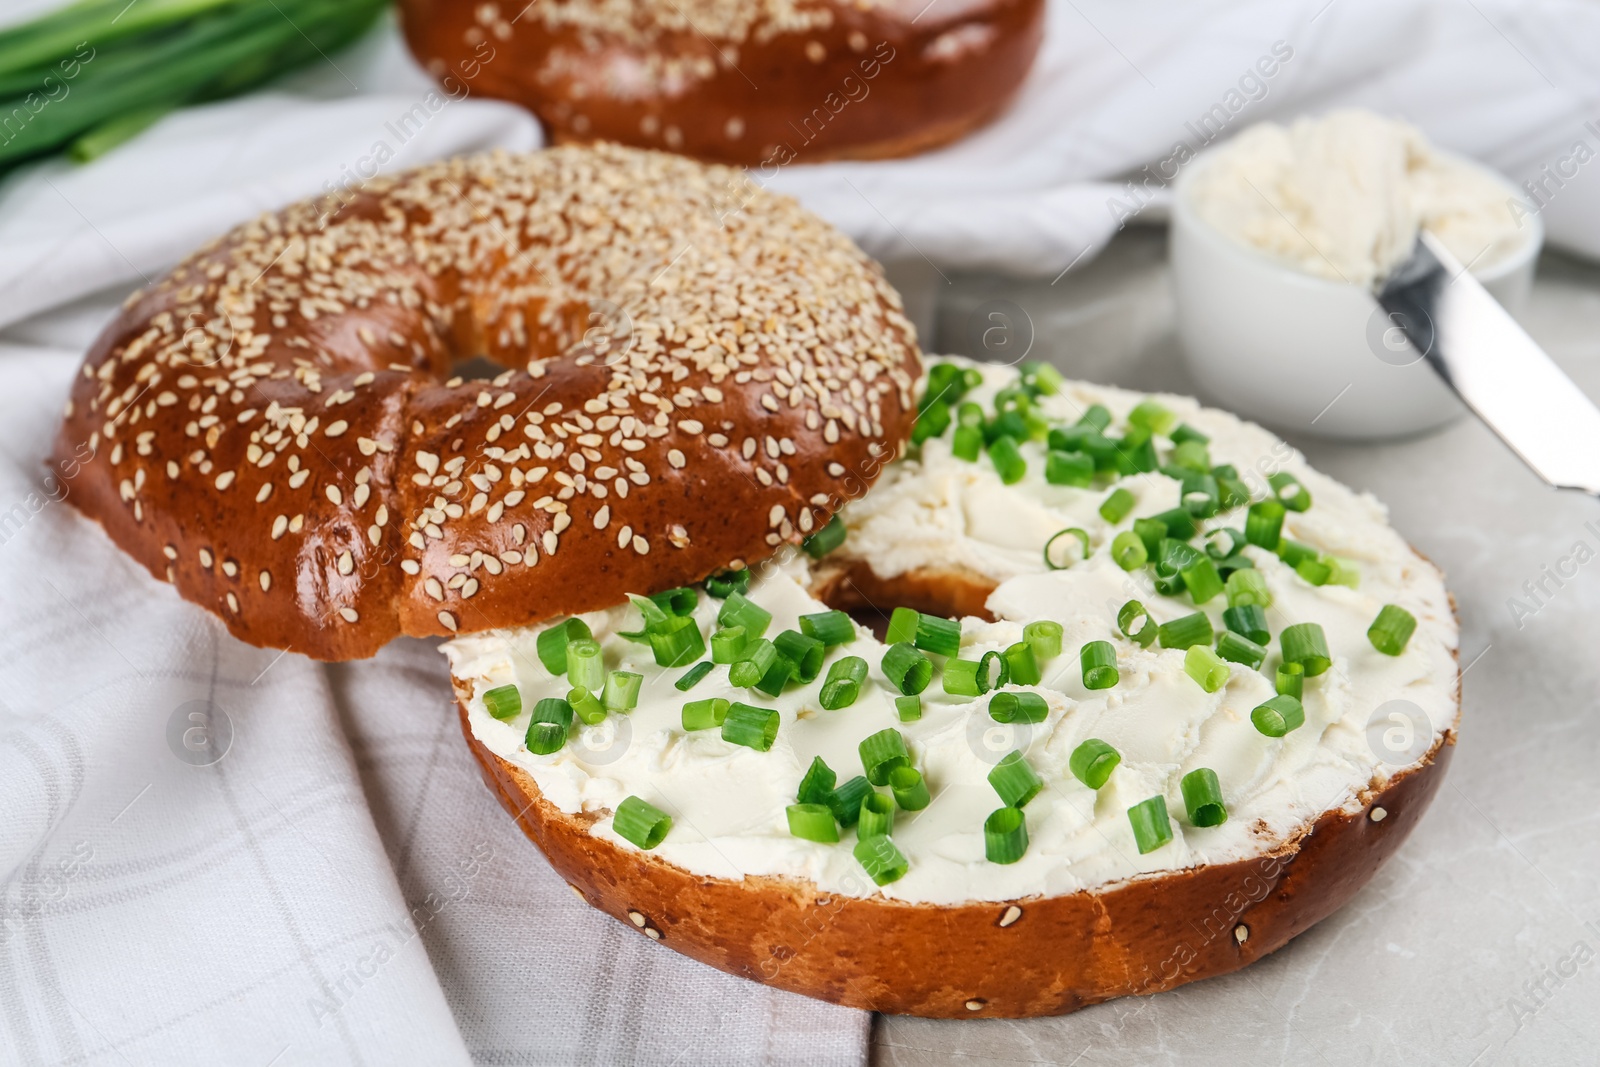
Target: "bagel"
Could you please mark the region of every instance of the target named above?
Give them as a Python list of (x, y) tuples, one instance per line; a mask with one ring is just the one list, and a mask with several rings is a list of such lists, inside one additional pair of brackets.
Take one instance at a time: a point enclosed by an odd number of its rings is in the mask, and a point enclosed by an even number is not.
[(1044, 0), (966, 0), (949, 6), (917, 0), (773, 0), (737, 4), (714, 0), (554, 0), (526, 6), (453, 0), (401, 0), (400, 21), (411, 50), (452, 95), (471, 92), (512, 100), (534, 110), (556, 142), (608, 140), (680, 152), (706, 160), (778, 168), (794, 161), (904, 156), (950, 142), (988, 121), (1007, 103), (1022, 82), (1043, 40)]
[[(765, 692), (734, 685), (733, 666), (661, 669), (637, 640), (641, 610), (625, 605), (582, 617), (613, 671), (639, 674), (636, 693), (544, 755), (529, 751), (530, 720), (576, 692), (540, 658), (539, 627), (479, 633), (447, 642), (463, 730), (492, 790), (583, 899), (666, 946), (738, 975), (857, 1008), (940, 1017), (1041, 1016), (1230, 972), (1273, 951), (1350, 899), (1413, 829), (1443, 778), (1459, 717), (1458, 627), (1440, 573), (1389, 527), (1380, 505), (1311, 470), (1299, 454), (1264, 430), (1193, 402), (955, 363), (929, 379), (966, 390), (960, 404), (929, 404), (919, 446), (841, 513), (846, 540), (815, 564), (798, 552), (754, 568), (747, 598), (769, 613), (768, 639), (835, 604), (888, 614), (899, 588), (943, 611), (987, 588), (982, 617), (962, 618), (955, 658), (939, 660), (915, 720), (902, 720), (885, 643), (864, 625), (827, 650), (811, 681)], [(883, 731), (897, 731), (932, 803), (889, 813), (893, 828), (864, 841), (837, 817), (861, 796), (845, 780), (888, 765), (857, 747)], [(1185, 515), (1203, 515), (1201, 531), (1244, 527), (1245, 540), (1215, 535), (1224, 566), (1256, 573), (1215, 595), (1195, 562), (1178, 590), (1131, 549), (1155, 516), (1168, 541), (1184, 541)], [(1118, 609), (1135, 599), (1158, 624), (1202, 613), (1215, 631), (1256, 625), (1221, 608), (1268, 598), (1269, 648), (1230, 664), (1170, 626), (1147, 648), (1126, 634)], [(1027, 625), (1047, 620), (1062, 626), (1059, 655), (1042, 646), (1038, 681), (979, 691), (971, 665), (1030, 641)], [(1293, 659), (1304, 665), (1302, 723), (1253, 718), (1276, 693), (1288, 626), (1312, 623), (1328, 645), (1326, 670), (1297, 630)], [(957, 430), (1020, 426), (1022, 472), (998, 443), (972, 461), (957, 456)], [(1019, 860), (988, 851), (987, 817), (1017, 800), (1028, 839)], [(825, 808), (800, 810), (824, 841), (796, 836), (788, 817), (818, 756), (838, 777), (818, 785)], [(996, 761), (1017, 751), (1042, 782), (1036, 797), (996, 794)], [(854, 655), (868, 666), (853, 703), (820, 695), (836, 664)], [(1093, 785), (1073, 769), (1073, 757), (1092, 738), (1111, 745), (1120, 761)], [(1079, 650), (1109, 641), (1115, 663), (1112, 687), (1089, 689)], [(1077, 426), (1085, 412), (1103, 411), (1132, 474)], [(709, 635), (728, 604), (706, 589), (680, 604)], [(1076, 460), (1046, 461), (1046, 447), (1074, 443), (1110, 461), (1087, 478)], [(1408, 641), (1367, 628), (1388, 604), (1403, 608), (1415, 624)], [(1046, 557), (1046, 546), (1063, 527), (1085, 532), (1085, 551)], [(736, 730), (707, 728), (715, 697), (759, 709), (724, 712)], [(1227, 492), (1208, 502), (1187, 474), (1201, 471)], [(1033, 724), (1015, 712), (1029, 693), (1043, 717)], [(1129, 506), (1099, 510), (1121, 489)], [(777, 722), (775, 738), (746, 729)], [(1157, 432), (1130, 430), (1130, 414)], [(1207, 797), (1203, 769), (1220, 789)]]
[[(219, 616), (238, 639), (330, 660), (370, 656), (395, 635), (450, 635), (611, 606), (632, 590), (697, 581), (734, 561), (756, 561), (824, 524), (849, 487), (869, 483), (908, 433), (919, 366), (913, 331), (879, 269), (847, 239), (784, 197), (763, 192), (734, 171), (659, 153), (601, 145), (447, 161), (258, 218), (202, 249), (127, 303), (89, 351), (66, 404), (55, 461), (75, 471), (68, 498), (154, 575)], [(452, 369), (481, 355), (494, 365), (492, 378), (462, 377)]]

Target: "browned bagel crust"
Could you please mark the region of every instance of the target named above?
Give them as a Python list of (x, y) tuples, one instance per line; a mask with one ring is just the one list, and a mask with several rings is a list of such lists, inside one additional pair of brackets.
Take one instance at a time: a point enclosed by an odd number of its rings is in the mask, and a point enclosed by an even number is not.
[[(615, 604), (625, 596), (692, 582), (736, 559), (755, 560), (817, 528), (846, 497), (868, 484), (908, 434), (919, 362), (911, 328), (879, 270), (852, 243), (786, 198), (757, 190), (737, 172), (659, 153), (606, 146), (453, 160), (369, 184), (356, 194), (296, 205), (237, 228), (131, 299), (90, 351), (72, 390), (54, 454), (73, 502), (151, 572), (220, 616), (239, 639), (331, 660), (368, 656), (393, 637), (506, 627)], [(482, 354), (508, 369), (493, 380), (443, 380), (453, 362)], [(632, 331), (603, 346), (590, 328), (595, 306)]]
[(530, 6), (449, 0), (401, 0), (401, 22), (411, 49), (453, 96), (467, 91), (513, 100), (535, 111), (556, 141), (608, 140), (676, 151), (707, 160), (751, 165), (847, 158), (886, 158), (919, 152), (958, 138), (995, 116), (1020, 86), (1041, 44), (1045, 12), (1044, 0), (971, 0), (930, 4), (923, 0), (647, 0), (543, 0)]
[(466, 710), (467, 693), (458, 686), (461, 725), (490, 789), (562, 876), (592, 905), (676, 950), (726, 972), (843, 1005), (888, 1013), (936, 1017), (1026, 1017), (1067, 1013), (1114, 997), (1155, 993), (1238, 969), (1275, 950), (1347, 902), (1409, 835), (1439, 787), (1454, 748), (1454, 730), (1446, 731), (1419, 763), (1363, 793), (1360, 811), (1327, 811), (1294, 840), (1271, 855), (1136, 878), (1104, 890), (1005, 902), (941, 906), (822, 894), (806, 883), (763, 876), (737, 881), (695, 874), (647, 853), (622, 849), (588, 832), (599, 813), (568, 816), (544, 798), (531, 778), (473, 738)]

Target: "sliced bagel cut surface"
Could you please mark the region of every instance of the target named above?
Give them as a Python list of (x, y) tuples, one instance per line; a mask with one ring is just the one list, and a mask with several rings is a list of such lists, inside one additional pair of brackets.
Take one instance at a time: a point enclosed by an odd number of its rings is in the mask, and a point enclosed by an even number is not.
[[(666, 942), (720, 966), (849, 1004), (926, 1014), (1038, 1014), (1225, 971), (1276, 947), (1349, 897), (1420, 815), (1452, 742), (1457, 713), (1456, 626), (1440, 573), (1389, 527), (1380, 504), (1312, 471), (1298, 454), (1265, 431), (1178, 397), (1154, 398), (1098, 386), (1066, 382), (1029, 400), (1029, 413), (1052, 428), (1071, 427), (1098, 404), (1111, 418), (1105, 434), (1119, 438), (1139, 405), (1164, 428), (1152, 438), (1158, 462), (1203, 435), (1208, 462), (1255, 472), (1255, 498), (1304, 489), (1310, 506), (1283, 517), (1290, 558), (1218, 535), (1230, 567), (1256, 571), (1269, 598), (1267, 654), (1257, 667), (1223, 661), (1222, 673), (1196, 678), (1190, 649), (1131, 641), (1117, 626), (1120, 607), (1136, 599), (1158, 624), (1202, 613), (1216, 635), (1226, 631), (1227, 590), (1194, 604), (1194, 591), (1158, 592), (1150, 566), (1122, 569), (1110, 547), (1137, 520), (1183, 508), (1184, 482), (1160, 471), (1095, 474), (1086, 485), (1051, 484), (1047, 439), (1020, 441), (1007, 485), (991, 455), (961, 459), (947, 430), (887, 469), (877, 488), (845, 509), (846, 541), (817, 566), (802, 558), (760, 569), (747, 597), (770, 616), (768, 639), (839, 603), (872, 600), (887, 613), (898, 583), (924, 602), (954, 588), (953, 603), (991, 585), (984, 617), (963, 618), (956, 656), (930, 655), (932, 681), (920, 694), (921, 718), (902, 722), (884, 660), (888, 648), (864, 626), (827, 651), (813, 681), (785, 685), (775, 696), (730, 684), (730, 665), (716, 665), (685, 693), (674, 686), (690, 668), (657, 666), (649, 646), (623, 636), (644, 625), (634, 605), (582, 617), (611, 669), (641, 676), (636, 706), (575, 730), (565, 746), (545, 756), (528, 751), (525, 734), (537, 700), (567, 697), (572, 679), (552, 673), (538, 656), (538, 630), (493, 631), (447, 644), (470, 738), (507, 805), (547, 824), (533, 837), (592, 901), (619, 914), (679, 876), (748, 888), (752, 907), (815, 909), (819, 899), (883, 906), (886, 938), (910, 908), (989, 927), (1016, 905), (1073, 899), (1088, 911), (1056, 910), (1069, 925), (1167, 880), (1178, 925), (1215, 912), (1212, 881), (1253, 869), (1262, 885), (1288, 884), (1291, 862), (1320, 833), (1326, 869), (1298, 874), (1302, 905), (1222, 951), (1213, 944), (1168, 979), (1141, 979), (1131, 961), (1161, 962), (1146, 923), (1109, 928), (1091, 937), (1097, 953), (1122, 952), (1125, 973), (1041, 961), (1032, 981), (976, 992), (1001, 959), (945, 960), (966, 973), (936, 990), (890, 974), (887, 959), (834, 963), (863, 982), (834, 985), (789, 966), (778, 976), (762, 974), (761, 951), (799, 950), (768, 928), (760, 946), (717, 945), (716, 917), (702, 915)], [(888, 836), (904, 860), (904, 875), (878, 886), (856, 857), (859, 828), (837, 825), (838, 843), (794, 837), (786, 814), (817, 757), (844, 783), (864, 772), (861, 742), (886, 730), (899, 735), (932, 800), (920, 810), (893, 810)], [(1252, 711), (1273, 698), (1284, 629), (1314, 622), (1327, 642), (1329, 666), (1303, 681), (1303, 724), (1271, 737), (1253, 723)], [(952, 659), (971, 663), (1015, 647), (1040, 620), (1061, 625), (1061, 652), (1043, 659), (1038, 682), (976, 694), (946, 691)], [(1005, 802), (990, 774), (1016, 751), (1041, 782), (1022, 810), (1027, 846), (1013, 863), (992, 862), (984, 824)], [(683, 705), (715, 698), (776, 711), (778, 732), (766, 752), (730, 742), (716, 729), (685, 730)], [(647, 856), (615, 830), (615, 811), (636, 796), (672, 818), (671, 828)], [(962, 399), (993, 416), (1019, 378), (1012, 370), (972, 367)], [(868, 666), (858, 697), (845, 708), (823, 708), (820, 688), (839, 661), (854, 655)], [(1379, 651), (1366, 632), (1386, 604), (1404, 608), (1417, 624), (1398, 656)], [(1092, 738), (1116, 752), (1117, 764), (1097, 790), (1072, 772), (1073, 755)], [(1225, 821), (1199, 826), (1184, 781), (1201, 770), (1214, 774)], [(1079, 650), (1097, 640), (1111, 643), (1117, 680), (1109, 689), (1087, 689)], [(1032, 695), (1044, 703), (1040, 721), (996, 721), (996, 694)], [(1207, 531), (1245, 528), (1247, 507), (1198, 518), (1190, 543), (1202, 552)], [(1129, 815), (1161, 797), (1170, 841), (1152, 843)], [(697, 591), (691, 614), (709, 640), (727, 602)], [(514, 684), (523, 711), (503, 720), (490, 715), (483, 694)], [(1081, 529), (1089, 548), (1045, 559), (1044, 545), (1064, 529)], [(1379, 836), (1387, 792), (1406, 793), (1409, 809)], [(1112, 522), (1099, 509), (1119, 489), (1134, 503)], [(804, 949), (811, 957), (843, 947), (813, 936)], [(1297, 481), (1272, 487), (1267, 476), (1288, 473)], [(574, 834), (584, 841), (582, 864), (573, 862)], [(1057, 948), (1077, 944), (1057, 925)]]

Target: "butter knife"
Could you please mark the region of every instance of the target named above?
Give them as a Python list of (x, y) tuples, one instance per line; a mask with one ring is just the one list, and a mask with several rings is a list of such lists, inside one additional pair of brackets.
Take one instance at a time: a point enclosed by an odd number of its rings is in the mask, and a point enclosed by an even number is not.
[(1383, 281), (1375, 294), (1378, 302), (1421, 355), (1463, 402), (1541, 478), (1553, 486), (1600, 494), (1600, 410), (1433, 235), (1422, 232), (1410, 257)]

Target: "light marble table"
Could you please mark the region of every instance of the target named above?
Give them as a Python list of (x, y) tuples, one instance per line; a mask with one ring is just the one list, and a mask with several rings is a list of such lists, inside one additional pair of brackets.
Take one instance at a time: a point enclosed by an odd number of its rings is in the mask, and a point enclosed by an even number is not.
[[(1471, 417), (1431, 436), (1383, 445), (1343, 445), (1285, 432), (1318, 468), (1388, 502), (1395, 527), (1442, 567), (1458, 600), (1463, 631), (1464, 705), (1458, 750), (1434, 805), (1397, 855), (1349, 905), (1275, 954), (1240, 972), (1151, 997), (1114, 1001), (1059, 1018), (1023, 1021), (939, 1021), (881, 1016), (873, 1027), (873, 1063), (895, 1067), (988, 1064), (1126, 1065), (1355, 1064), (1449, 1065), (1600, 1064), (1600, 501), (1548, 489)], [(971, 321), (986, 301), (1006, 298), (1027, 311), (1037, 334), (1031, 358), (1047, 358), (1071, 375), (1139, 388), (1192, 392), (1175, 336), (1163, 230), (1131, 229), (1095, 262), (1054, 284), (989, 277), (933, 278), (939, 293), (930, 351), (973, 351)], [(1600, 397), (1600, 267), (1547, 254), (1523, 321), (1531, 333), (1591, 396)], [(1507, 600), (1526, 597), (1523, 587), (1580, 543), (1595, 557), (1559, 587), (1547, 579), (1544, 606), (1518, 623)]]

